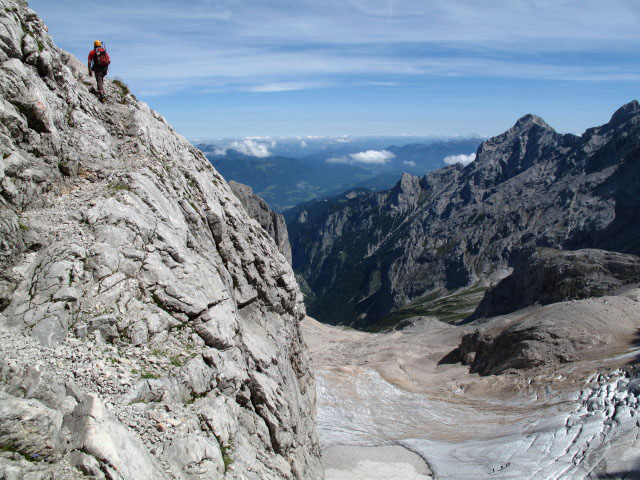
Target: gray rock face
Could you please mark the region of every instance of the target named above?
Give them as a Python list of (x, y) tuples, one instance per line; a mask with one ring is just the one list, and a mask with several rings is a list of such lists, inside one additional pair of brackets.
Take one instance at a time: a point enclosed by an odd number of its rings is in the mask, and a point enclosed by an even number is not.
[(267, 204), (263, 199), (254, 193), (251, 187), (234, 181), (230, 181), (229, 185), (234, 194), (240, 201), (251, 217), (257, 221), (261, 227), (265, 229), (271, 238), (275, 241), (279, 251), (282, 253), (290, 264), (292, 263), (291, 250), (286, 223), (283, 215), (275, 213)]
[(306, 348), (298, 324), (305, 314), (302, 298), (290, 267), (270, 237), (248, 215), (225, 182), (199, 151), (172, 129), (163, 118), (107, 79), (107, 104), (100, 104), (91, 92), (92, 82), (81, 62), (55, 47), (40, 18), (21, 0), (0, 0), (0, 243), (0, 353), (2, 409), (0, 413), (0, 436), (7, 451), (0, 454), (0, 477), (74, 479), (89, 475), (93, 478), (322, 478), (315, 426), (315, 391)]
[(527, 114), (506, 132), (485, 142), (479, 147), (476, 160), (467, 166), (454, 165), (431, 173), (422, 178), (404, 176), (395, 189), (307, 204), (287, 217), (295, 271), (308, 285), (312, 293), (308, 300), (309, 314), (322, 321), (365, 327), (372, 326), (390, 312), (439, 292), (474, 286), (486, 287), (507, 275), (524, 248), (539, 247), (562, 249), (595, 248), (640, 255), (640, 191), (637, 179), (640, 175), (640, 103), (633, 101), (616, 112), (609, 123), (586, 131), (581, 137), (559, 134), (538, 117)]
[(629, 284), (640, 283), (640, 258), (634, 255), (623, 254), (594, 249), (588, 249), (572, 251), (563, 251), (551, 249), (538, 249), (517, 262), (511, 275), (501, 281), (486, 294), (471, 318), (491, 317), (512, 312), (537, 303), (542, 305), (569, 300), (601, 296), (613, 293), (616, 289)]

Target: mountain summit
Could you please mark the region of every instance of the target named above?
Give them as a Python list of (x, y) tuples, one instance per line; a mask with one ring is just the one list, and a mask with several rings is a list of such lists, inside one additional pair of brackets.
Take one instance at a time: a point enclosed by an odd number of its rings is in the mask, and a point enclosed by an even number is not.
[[(525, 115), (509, 130), (482, 143), (477, 151), (476, 160), (464, 168), (456, 165), (430, 173), (418, 180), (404, 177), (394, 189), (300, 207), (290, 215), (289, 227), (295, 270), (307, 283), (312, 293), (308, 300), (309, 313), (325, 322), (346, 323), (360, 327), (372, 327), (389, 315), (405, 308), (415, 313), (423, 304), (455, 290), (474, 287), (477, 293), (508, 273), (523, 250), (529, 247), (547, 247), (563, 249), (596, 248), (634, 254), (640, 254), (640, 188), (636, 179), (640, 176), (640, 111), (636, 100), (619, 109), (608, 124), (587, 130), (581, 137), (557, 133), (541, 119), (533, 115)], [(400, 197), (405, 208), (396, 208)]]
[(526, 131), (536, 127), (539, 127), (546, 130), (553, 130), (542, 118), (536, 115), (531, 114), (527, 114), (518, 119), (513, 128), (513, 130)]
[(252, 219), (205, 157), (146, 104), (136, 101), (123, 83), (106, 80), (107, 104), (98, 102), (84, 64), (54, 45), (42, 20), (20, 0), (0, 0), (0, 203), (0, 240), (3, 246), (0, 261), (0, 477), (76, 479), (317, 478), (323, 477), (315, 425), (315, 384), (299, 325), (306, 312), (290, 266), (266, 232)]
[(613, 115), (609, 123), (613, 125), (619, 125), (638, 116), (640, 113), (640, 104), (637, 100), (633, 100), (619, 108)]

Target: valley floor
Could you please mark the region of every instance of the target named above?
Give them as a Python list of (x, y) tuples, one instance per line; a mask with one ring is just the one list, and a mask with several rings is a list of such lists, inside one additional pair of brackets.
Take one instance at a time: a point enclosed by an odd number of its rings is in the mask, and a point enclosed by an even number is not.
[[(631, 339), (613, 335), (599, 358), (498, 375), (482, 376), (469, 373), (469, 367), (459, 364), (438, 364), (474, 326), (457, 327), (424, 318), (405, 330), (382, 334), (372, 334), (326, 325), (307, 317), (303, 324), (303, 332), (312, 352), (318, 385), (318, 420), (327, 480), (392, 479), (475, 479), (640, 478), (640, 377), (632, 365), (640, 352)], [(595, 317), (611, 308), (631, 324), (640, 326), (640, 303), (617, 297), (572, 302), (516, 313), (498, 320), (504, 323), (516, 321), (519, 315), (536, 316), (542, 311), (566, 315), (571, 308), (590, 309)]]

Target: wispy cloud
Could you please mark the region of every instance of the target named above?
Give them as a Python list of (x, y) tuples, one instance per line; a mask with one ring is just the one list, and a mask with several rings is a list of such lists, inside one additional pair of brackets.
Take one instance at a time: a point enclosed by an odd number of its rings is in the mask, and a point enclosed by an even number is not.
[(451, 165), (459, 163), (465, 166), (469, 164), (474, 161), (476, 157), (476, 153), (472, 153), (468, 155), (462, 154), (448, 156), (444, 158), (444, 163), (447, 165)]
[(316, 82), (275, 82), (266, 84), (253, 86), (248, 88), (249, 91), (256, 92), (279, 92), (301, 90), (326, 87), (327, 84)]
[[(95, 37), (106, 40), (113, 60), (112, 70), (124, 78), (141, 93), (159, 95), (184, 90), (207, 92), (232, 90), (265, 93), (356, 85), (393, 87), (415, 78), (483, 77), (593, 81), (640, 81), (640, 68), (637, 53), (640, 48), (640, 3), (636, 0), (617, 0), (612, 4), (598, 0), (571, 0), (564, 2), (540, 0), (501, 2), (498, 9), (495, 0), (429, 0), (404, 0), (390, 9), (388, 0), (273, 1), (193, 0), (186, 9), (181, 1), (117, 0), (95, 4), (88, 10), (80, 0), (57, 1), (31, 0), (31, 7), (42, 13), (58, 43), (82, 59)], [(95, 17), (110, 19), (96, 27)]]

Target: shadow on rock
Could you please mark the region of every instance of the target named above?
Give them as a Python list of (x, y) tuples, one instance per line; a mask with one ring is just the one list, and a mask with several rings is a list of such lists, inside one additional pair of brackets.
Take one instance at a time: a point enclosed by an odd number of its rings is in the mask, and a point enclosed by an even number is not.
[[(640, 349), (640, 328), (637, 328), (635, 335), (632, 341), (632, 347), (635, 351), (635, 349)], [(640, 363), (640, 351), (638, 351), (632, 358), (629, 362), (629, 365), (633, 365), (638, 364)]]
[(462, 359), (460, 349), (461, 348), (457, 347), (447, 354), (441, 359), (438, 361), (437, 365), (441, 365), (461, 363)]
[(636, 480), (640, 480), (640, 461), (638, 461), (634, 467), (630, 470), (626, 470), (622, 469), (618, 470), (601, 472), (594, 478), (603, 479), (615, 479)]

